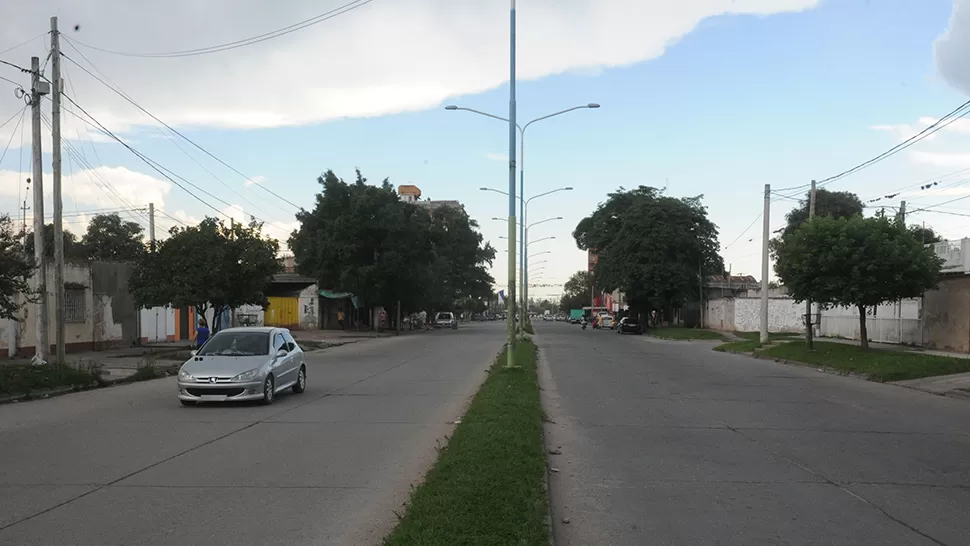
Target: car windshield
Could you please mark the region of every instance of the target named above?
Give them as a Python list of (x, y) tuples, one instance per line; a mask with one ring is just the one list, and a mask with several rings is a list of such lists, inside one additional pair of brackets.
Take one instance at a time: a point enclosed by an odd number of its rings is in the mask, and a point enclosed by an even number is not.
[(437, 317), (437, 320), (451, 320), (452, 316), (450, 313), (439, 313)]
[(269, 334), (264, 332), (241, 332), (223, 331), (214, 336), (199, 350), (198, 355), (221, 356), (260, 356), (269, 354)]

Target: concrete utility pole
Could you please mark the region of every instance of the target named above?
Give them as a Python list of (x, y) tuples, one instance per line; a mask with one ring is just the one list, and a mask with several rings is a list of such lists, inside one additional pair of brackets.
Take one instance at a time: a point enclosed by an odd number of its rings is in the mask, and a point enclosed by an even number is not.
[(767, 343), (769, 338), (768, 331), (768, 319), (769, 301), (768, 297), (769, 283), (768, 277), (769, 273), (769, 251), (770, 223), (770, 197), (771, 195), (770, 184), (765, 184), (764, 195), (763, 226), (762, 272), (761, 303), (760, 343)]
[(905, 200), (901, 201), (899, 216), (899, 222), (901, 226), (905, 229), (906, 204)]
[[(812, 303), (810, 299), (806, 299), (806, 340), (808, 349), (813, 349), (813, 324)], [(811, 186), (809, 204), (809, 222), (815, 217), (816, 204), (816, 181), (812, 179)]]
[(50, 18), (51, 34), (51, 59), (53, 86), (51, 91), (52, 105), (51, 123), (52, 127), (53, 189), (54, 226), (55, 296), (55, 322), (56, 362), (63, 363), (66, 357), (66, 320), (64, 266), (63, 213), (62, 185), (61, 134), (60, 120), (61, 116), (61, 93), (63, 86), (60, 73), (60, 59), (59, 36), (56, 16)]
[(44, 234), (44, 206), (41, 125), (41, 97), (50, 92), (50, 85), (40, 80), (40, 65), (38, 57), (31, 57), (32, 86), (31, 97), (32, 119), (33, 192), (35, 260), (38, 270), (38, 297), (36, 319), (35, 353), (34, 360), (39, 363), (46, 363), (50, 347), (49, 336), (49, 313), (47, 287), (47, 275)]
[(155, 222), (155, 212), (153, 203), (149, 203), (149, 228), (150, 246), (150, 250), (153, 254), (156, 250)]
[(509, 308), (508, 319), (507, 367), (515, 367), (514, 351), (515, 347), (516, 329), (515, 325), (516, 317), (516, 267), (516, 213), (515, 209), (516, 201), (516, 132), (517, 128), (516, 121), (516, 11), (515, 0), (511, 0), (510, 13), (510, 76), (509, 127), (509, 161), (508, 246), (508, 279), (510, 296), (507, 300)]
[(704, 317), (704, 308), (703, 285), (703, 270), (702, 261), (699, 261), (698, 267), (699, 291), (699, 314), (700, 328), (705, 328)]

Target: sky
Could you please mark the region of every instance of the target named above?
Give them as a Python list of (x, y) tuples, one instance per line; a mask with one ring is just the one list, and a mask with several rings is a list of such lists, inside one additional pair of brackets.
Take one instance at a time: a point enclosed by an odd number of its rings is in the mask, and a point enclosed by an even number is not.
[[(451, 104), (507, 118), (509, 111), (509, 1), (500, 0), (290, 0), (286, 9), (262, 0), (144, 2), (43, 0), (0, 9), (0, 60), (26, 68), (32, 56), (48, 57), (50, 16), (58, 15), (64, 55), (65, 96), (62, 117), (65, 226), (81, 234), (94, 213), (115, 211), (148, 227), (147, 204), (154, 203), (158, 238), (172, 226), (214, 215), (241, 221), (255, 214), (282, 241), (295, 226), (295, 211), (312, 207), (319, 174), (330, 168), (347, 181), (358, 167), (372, 183), (417, 184), (425, 198), (460, 200), (499, 253), (491, 269), (499, 287), (507, 284), (506, 226), (507, 197), (481, 188), (508, 190), (508, 124), (469, 112), (444, 110)], [(579, 105), (600, 104), (535, 123), (525, 132), (525, 198), (571, 186), (529, 202), (528, 223), (561, 217), (530, 229), (533, 296), (555, 296), (572, 273), (586, 267), (586, 254), (576, 248), (571, 230), (614, 190), (648, 184), (677, 197), (703, 195), (732, 273), (761, 276), (763, 185), (771, 184), (770, 230), (777, 230), (812, 179), (824, 180), (891, 149), (966, 101), (970, 92), (970, 0), (519, 0), (517, 4), (517, 115), (520, 123)], [(906, 201), (909, 223), (925, 223), (952, 240), (970, 235), (970, 122), (962, 119), (926, 139), (856, 173), (824, 184), (825, 189), (856, 192), (874, 211)], [(30, 117), (16, 87), (30, 88), (29, 76), (6, 64), (0, 68), (0, 211), (20, 220), (30, 166)], [(337, 9), (311, 25), (255, 44), (212, 51), (203, 48), (261, 35)], [(45, 101), (43, 127), (45, 214), (51, 218), (50, 101)], [(117, 143), (96, 126), (101, 125), (128, 145)], [(173, 135), (157, 118), (195, 143)]]

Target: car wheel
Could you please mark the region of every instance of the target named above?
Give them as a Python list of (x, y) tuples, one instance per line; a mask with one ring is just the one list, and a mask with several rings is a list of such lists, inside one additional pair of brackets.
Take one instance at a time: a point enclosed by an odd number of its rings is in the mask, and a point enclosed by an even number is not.
[(195, 406), (195, 402), (194, 401), (184, 400), (180, 400), (181, 405), (186, 406)]
[(272, 404), (275, 398), (275, 380), (272, 375), (268, 375), (264, 383), (264, 391), (262, 401), (263, 405), (268, 405)]
[(297, 382), (293, 386), (291, 391), (295, 394), (299, 394), (304, 392), (306, 387), (306, 370), (305, 366), (301, 366), (298, 375)]

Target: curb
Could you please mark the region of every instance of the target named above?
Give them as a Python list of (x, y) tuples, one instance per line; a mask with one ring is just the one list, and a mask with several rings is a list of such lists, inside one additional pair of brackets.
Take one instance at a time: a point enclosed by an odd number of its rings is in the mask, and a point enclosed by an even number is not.
[[(10, 404), (43, 400), (58, 397), (69, 394), (97, 390), (129, 384), (139, 383), (161, 379), (165, 379), (174, 375), (170, 370), (159, 370), (163, 375), (154, 378), (138, 380), (132, 379), (131, 375), (115, 379), (103, 379), (101, 383), (84, 386), (80, 386), (62, 387), (21, 394), (0, 397), (0, 405)], [(177, 369), (173, 370), (177, 373)]]

